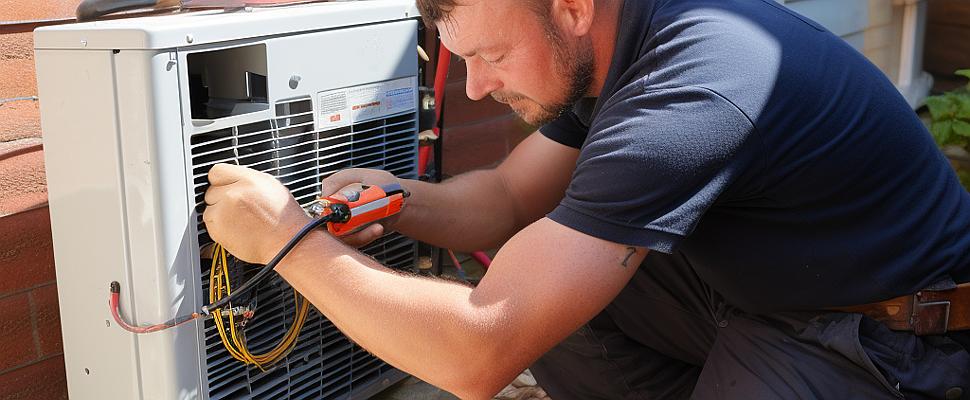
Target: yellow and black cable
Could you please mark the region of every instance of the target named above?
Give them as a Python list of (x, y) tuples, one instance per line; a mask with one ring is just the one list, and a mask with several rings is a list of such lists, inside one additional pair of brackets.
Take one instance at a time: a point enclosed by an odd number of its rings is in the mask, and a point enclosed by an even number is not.
[[(223, 307), (211, 310), (217, 331), (223, 344), (233, 358), (250, 365), (255, 365), (262, 370), (274, 364), (287, 355), (294, 347), (309, 312), (309, 302), (294, 289), (293, 291), (296, 314), (292, 323), (284, 336), (278, 344), (266, 353), (254, 354), (248, 349), (245, 334), (240, 325), (236, 320), (236, 315), (230, 303), (228, 312), (223, 313)], [(214, 302), (232, 294), (228, 270), (228, 258), (227, 253), (221, 245), (216, 244), (214, 249), (210, 274), (209, 299)], [(228, 330), (224, 318), (224, 313), (228, 318)]]

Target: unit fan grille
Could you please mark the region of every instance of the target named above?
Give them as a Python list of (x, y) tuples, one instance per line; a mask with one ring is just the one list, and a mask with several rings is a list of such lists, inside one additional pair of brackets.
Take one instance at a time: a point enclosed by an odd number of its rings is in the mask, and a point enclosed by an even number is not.
[[(205, 191), (208, 186), (206, 174), (216, 163), (228, 163), (246, 166), (275, 176), (288, 188), (300, 204), (304, 205), (316, 199), (322, 179), (344, 168), (354, 167), (383, 169), (403, 178), (415, 178), (417, 174), (417, 120), (413, 111), (357, 123), (345, 127), (322, 131), (314, 130), (314, 112), (311, 99), (302, 98), (275, 104), (276, 118), (193, 135), (190, 139), (195, 206), (199, 246), (204, 247), (212, 242), (202, 221)], [(212, 320), (205, 322), (205, 363), (210, 399), (340, 399), (352, 397), (391, 374), (400, 374), (396, 370), (351, 342), (312, 306), (295, 348), (287, 357), (265, 372), (253, 367), (247, 367), (230, 356), (222, 344)], [(249, 349), (254, 352), (263, 352), (277, 344), (296, 314), (290, 286), (277, 275), (255, 291), (249, 302), (256, 306), (256, 316), (245, 327)], [(413, 240), (397, 234), (388, 234), (361, 250), (390, 267), (400, 269), (413, 268), (418, 248)], [(229, 268), (234, 281), (241, 282), (252, 273), (253, 267), (240, 265)], [(201, 282), (203, 301), (208, 302), (209, 263), (203, 259)]]

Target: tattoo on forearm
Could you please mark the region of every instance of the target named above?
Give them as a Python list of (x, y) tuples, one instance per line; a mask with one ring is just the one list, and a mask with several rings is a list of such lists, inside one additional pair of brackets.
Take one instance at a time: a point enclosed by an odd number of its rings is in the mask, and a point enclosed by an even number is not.
[(631, 257), (635, 254), (636, 254), (636, 249), (633, 247), (627, 247), (628, 253), (624, 260), (623, 260), (621, 264), (624, 268), (628, 267), (628, 263)]

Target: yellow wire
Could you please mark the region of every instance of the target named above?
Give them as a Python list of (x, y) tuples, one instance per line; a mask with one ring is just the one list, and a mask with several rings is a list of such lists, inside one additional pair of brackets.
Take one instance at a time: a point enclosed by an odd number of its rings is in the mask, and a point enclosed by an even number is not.
[[(309, 302), (294, 289), (294, 305), (297, 311), (293, 322), (280, 342), (271, 350), (262, 354), (252, 354), (247, 348), (245, 333), (237, 329), (233, 313), (229, 311), (229, 331), (227, 336), (221, 309), (213, 309), (214, 321), (223, 344), (232, 357), (247, 364), (252, 364), (265, 371), (264, 366), (272, 365), (290, 353), (295, 345), (309, 312)], [(212, 264), (210, 272), (210, 303), (232, 294), (228, 271), (228, 262), (227, 253), (221, 245), (216, 244), (214, 248)], [(232, 305), (228, 304), (228, 309), (232, 310)]]
[[(223, 273), (226, 264), (225, 262), (224, 251), (221, 246), (217, 244), (214, 250), (214, 254), (212, 268), (210, 272), (210, 301), (214, 301), (222, 297), (222, 283)], [(215, 321), (220, 338), (227, 350), (233, 358), (248, 364), (252, 362), (234, 346), (230, 345), (226, 336), (224, 326), (224, 322), (222, 319), (221, 309), (215, 309)]]

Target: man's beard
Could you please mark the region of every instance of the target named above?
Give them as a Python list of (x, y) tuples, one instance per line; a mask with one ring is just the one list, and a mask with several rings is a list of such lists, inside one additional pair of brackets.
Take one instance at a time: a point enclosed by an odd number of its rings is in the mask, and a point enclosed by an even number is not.
[[(555, 63), (558, 74), (566, 79), (568, 84), (565, 88), (559, 100), (551, 104), (543, 104), (517, 93), (504, 93), (492, 92), (492, 97), (499, 102), (508, 104), (518, 116), (531, 125), (538, 127), (556, 119), (586, 95), (592, 83), (594, 65), (592, 50), (589, 37), (585, 37), (573, 48), (568, 48), (558, 31), (549, 23), (546, 28), (547, 32), (547, 37), (554, 50)], [(525, 103), (531, 103), (533, 107), (525, 109), (521, 108)]]

